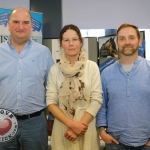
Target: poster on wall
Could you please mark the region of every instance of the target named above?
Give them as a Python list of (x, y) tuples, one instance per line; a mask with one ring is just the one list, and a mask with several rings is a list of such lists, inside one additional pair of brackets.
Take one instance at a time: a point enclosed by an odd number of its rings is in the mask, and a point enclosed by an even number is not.
[(100, 37), (98, 38), (99, 48), (99, 56), (102, 57), (106, 57), (108, 58), (113, 57), (117, 57), (118, 59), (118, 52), (116, 42), (116, 35), (110, 35), (112, 36), (108, 36)]
[[(116, 35), (112, 35), (108, 36), (100, 37), (98, 38), (99, 48), (99, 57), (106, 57), (108, 58), (112, 57), (119, 58), (119, 54), (116, 42)], [(140, 35), (142, 39), (142, 43), (139, 47), (138, 51), (138, 55), (142, 57), (145, 57), (145, 33), (144, 31), (140, 31)]]
[[(36, 41), (37, 42), (42, 44), (42, 20), (43, 14), (41, 13), (34, 12), (30, 12), (31, 16), (32, 24), (32, 31), (31, 35), (32, 39)], [(8, 28), (8, 23), (9, 17), (12, 11), (11, 9), (0, 8), (0, 43), (5, 42), (8, 38), (10, 34)]]
[[(108, 66), (115, 62), (115, 60), (121, 59), (120, 58), (120, 56), (116, 42), (116, 35), (112, 35), (108, 36), (100, 37), (98, 38), (99, 52), (99, 58), (100, 62), (99, 63), (100, 73)], [(144, 31), (140, 31), (140, 35), (142, 39), (142, 43), (139, 47), (138, 50), (138, 55), (142, 57), (145, 57), (145, 33)]]
[(41, 44), (42, 44), (42, 34), (43, 28), (42, 24), (43, 20), (43, 14), (41, 13), (34, 12), (30, 12), (32, 21), (32, 34), (31, 32), (32, 39)]

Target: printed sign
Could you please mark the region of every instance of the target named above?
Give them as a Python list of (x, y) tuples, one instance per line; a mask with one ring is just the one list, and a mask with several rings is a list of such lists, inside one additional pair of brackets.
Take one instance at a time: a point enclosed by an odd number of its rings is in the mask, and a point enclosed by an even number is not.
[(34, 12), (30, 12), (31, 16), (32, 24), (32, 31), (31, 35), (33, 40), (41, 44), (42, 44), (42, 14)]
[[(30, 11), (32, 23), (32, 31), (31, 36), (33, 40), (41, 44), (42, 44), (42, 15), (41, 13), (31, 12)], [(0, 43), (5, 42), (8, 38), (10, 34), (9, 30), (8, 29), (8, 25), (9, 17), (12, 11), (13, 10), (0, 8)]]
[(18, 130), (18, 124), (17, 120), (15, 116), (11, 111), (4, 109), (0, 109), (0, 142), (7, 142), (13, 139), (15, 136)]

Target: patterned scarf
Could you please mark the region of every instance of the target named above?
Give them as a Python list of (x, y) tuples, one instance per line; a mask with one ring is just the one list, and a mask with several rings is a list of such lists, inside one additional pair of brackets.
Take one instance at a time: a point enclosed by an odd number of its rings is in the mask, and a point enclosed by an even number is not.
[(63, 110), (65, 113), (69, 118), (73, 118), (75, 114), (76, 109), (75, 102), (75, 101), (80, 100), (89, 100), (89, 96), (90, 97), (85, 86), (84, 82), (82, 81), (82, 77), (83, 73), (86, 63), (87, 58), (86, 57), (85, 53), (81, 50), (78, 61), (73, 65), (75, 66), (71, 66), (71, 64), (65, 55), (66, 54), (62, 54), (62, 56), (60, 60), (60, 68), (65, 77), (64, 81), (62, 83), (60, 89), (59, 98), (60, 104), (61, 102), (64, 107), (64, 110)]

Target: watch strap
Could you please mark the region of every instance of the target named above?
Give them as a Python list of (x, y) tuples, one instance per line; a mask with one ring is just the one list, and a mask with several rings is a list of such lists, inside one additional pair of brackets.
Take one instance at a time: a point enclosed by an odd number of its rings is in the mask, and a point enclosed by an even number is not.
[(104, 130), (106, 130), (106, 127), (102, 126), (98, 128), (99, 133), (100, 133)]

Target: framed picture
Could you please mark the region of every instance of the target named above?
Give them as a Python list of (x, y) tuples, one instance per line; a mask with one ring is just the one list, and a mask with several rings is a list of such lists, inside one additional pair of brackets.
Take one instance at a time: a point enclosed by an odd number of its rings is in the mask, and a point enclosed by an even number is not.
[(110, 36), (100, 37), (98, 38), (99, 46), (99, 51), (100, 57), (110, 57), (108, 56), (113, 57), (118, 57), (118, 52), (116, 44), (116, 35), (112, 36)]
[[(98, 54), (99, 64), (100, 64), (104, 62), (108, 59), (113, 57), (116, 61), (117, 60), (121, 57), (120, 56), (116, 42), (116, 35), (110, 35), (108, 36), (98, 37)], [(142, 39), (142, 43), (140, 47), (139, 45), (138, 55), (142, 57), (145, 57), (145, 31), (140, 31), (140, 35)]]
[(119, 57), (118, 49), (116, 43), (116, 35), (112, 35), (108, 36), (98, 37), (98, 50), (99, 48), (98, 53), (99, 64), (100, 64), (107, 60), (108, 59), (114, 57), (112, 58), (118, 59)]

